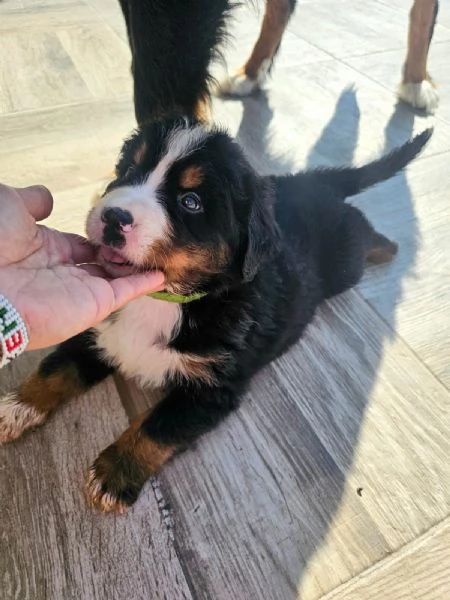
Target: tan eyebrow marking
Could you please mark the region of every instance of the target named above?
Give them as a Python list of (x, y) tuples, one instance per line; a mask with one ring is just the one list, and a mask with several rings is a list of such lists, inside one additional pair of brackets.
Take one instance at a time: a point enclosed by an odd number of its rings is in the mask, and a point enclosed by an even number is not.
[(185, 188), (193, 188), (199, 186), (204, 180), (204, 172), (201, 166), (189, 166), (181, 173), (180, 180), (180, 187)]

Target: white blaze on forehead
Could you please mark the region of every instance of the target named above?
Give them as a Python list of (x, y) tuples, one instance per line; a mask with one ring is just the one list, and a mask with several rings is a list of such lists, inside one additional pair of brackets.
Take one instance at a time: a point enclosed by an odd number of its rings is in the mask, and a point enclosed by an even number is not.
[(180, 128), (176, 128), (169, 134), (166, 145), (166, 152), (150, 175), (147, 180), (147, 186), (156, 191), (163, 182), (167, 172), (172, 165), (178, 160), (186, 157), (200, 147), (205, 141), (208, 135), (206, 128), (203, 125), (199, 124), (188, 129)]

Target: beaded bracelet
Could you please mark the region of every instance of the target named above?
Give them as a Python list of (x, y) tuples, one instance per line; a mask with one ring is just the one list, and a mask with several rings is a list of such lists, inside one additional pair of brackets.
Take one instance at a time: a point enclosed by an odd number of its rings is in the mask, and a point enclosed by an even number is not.
[(0, 368), (4, 366), (23, 352), (27, 345), (29, 340), (27, 331), (24, 322), (16, 310), (5, 297), (0, 294)]

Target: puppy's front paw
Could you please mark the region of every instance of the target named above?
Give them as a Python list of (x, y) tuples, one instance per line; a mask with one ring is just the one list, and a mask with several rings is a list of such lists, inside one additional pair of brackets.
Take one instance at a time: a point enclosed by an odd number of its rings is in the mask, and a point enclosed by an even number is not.
[(45, 421), (47, 414), (38, 410), (32, 406), (21, 401), (15, 392), (8, 394), (0, 399), (0, 445), (17, 439), (26, 430), (39, 426)]
[(116, 512), (123, 514), (136, 500), (143, 485), (148, 477), (139, 463), (129, 455), (118, 448), (116, 444), (112, 444), (101, 453), (89, 470), (86, 486), (86, 492), (90, 505), (99, 509), (104, 512)]
[(438, 106), (439, 100), (438, 92), (430, 81), (425, 80), (418, 83), (405, 82), (401, 83), (398, 91), (398, 95), (400, 99), (416, 108), (424, 110), (427, 114), (433, 114)]

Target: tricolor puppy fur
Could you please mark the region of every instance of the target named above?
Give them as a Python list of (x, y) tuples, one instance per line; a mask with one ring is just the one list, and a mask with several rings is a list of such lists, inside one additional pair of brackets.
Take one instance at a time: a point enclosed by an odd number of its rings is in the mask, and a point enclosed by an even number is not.
[(360, 280), (366, 262), (385, 263), (397, 253), (397, 245), (376, 231), (358, 209), (346, 203), (346, 198), (394, 175), (418, 154), (432, 133), (428, 130), (382, 158), (364, 166), (307, 171), (285, 176), (259, 176), (250, 165), (238, 145), (222, 130), (183, 120), (157, 122), (139, 129), (125, 144), (117, 167), (117, 177), (87, 218), (87, 233), (98, 249), (99, 262), (115, 277), (135, 271), (163, 269), (169, 293), (183, 295), (191, 302), (179, 303), (148, 297), (137, 299), (97, 327), (62, 344), (42, 362), (37, 372), (0, 406), (0, 440), (16, 439), (26, 428), (38, 425), (65, 399), (84, 392), (116, 370), (139, 379), (142, 384), (164, 387), (162, 402), (131, 424), (118, 440), (101, 453), (89, 471), (87, 491), (91, 503), (106, 511), (123, 511), (136, 500), (146, 480), (176, 453), (213, 428), (236, 408), (253, 375), (296, 343), (321, 302), (352, 287)]

